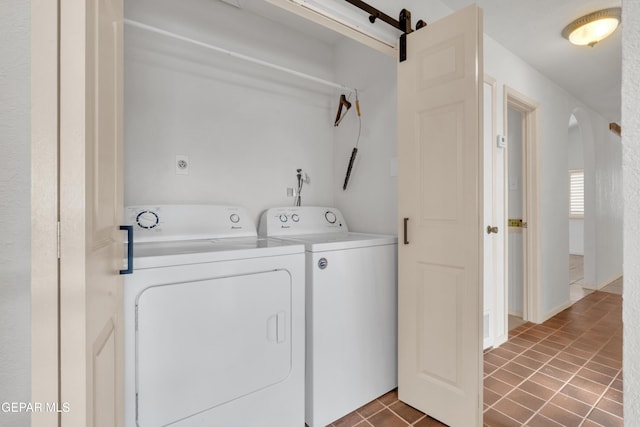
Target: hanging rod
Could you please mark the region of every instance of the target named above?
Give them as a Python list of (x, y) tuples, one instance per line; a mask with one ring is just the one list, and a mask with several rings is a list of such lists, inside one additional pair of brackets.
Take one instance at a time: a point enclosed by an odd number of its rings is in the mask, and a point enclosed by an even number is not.
[(295, 76), (331, 87), (350, 92), (355, 92), (356, 90), (347, 86), (294, 70), (259, 59), (225, 49), (177, 34), (152, 26), (129, 19), (124, 19), (124, 23), (130, 26), (186, 42), (224, 54), (228, 55), (235, 58), (287, 73)]

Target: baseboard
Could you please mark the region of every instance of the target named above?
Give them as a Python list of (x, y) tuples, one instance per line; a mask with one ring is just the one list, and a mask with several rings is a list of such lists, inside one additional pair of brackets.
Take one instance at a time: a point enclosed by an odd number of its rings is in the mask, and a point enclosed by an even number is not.
[(518, 317), (523, 318), (523, 313), (521, 312), (516, 312), (508, 310), (508, 315)]
[(574, 304), (570, 301), (567, 301), (559, 306), (543, 314), (543, 317), (540, 323), (542, 323), (547, 320), (566, 309), (572, 306)]
[(623, 277), (623, 275), (621, 274), (609, 280), (602, 282), (598, 285), (597, 286), (597, 290), (600, 290), (605, 287), (611, 284), (617, 280)]
[(494, 348), (496, 348), (505, 343), (508, 341), (508, 333), (506, 334), (495, 338), (494, 343)]

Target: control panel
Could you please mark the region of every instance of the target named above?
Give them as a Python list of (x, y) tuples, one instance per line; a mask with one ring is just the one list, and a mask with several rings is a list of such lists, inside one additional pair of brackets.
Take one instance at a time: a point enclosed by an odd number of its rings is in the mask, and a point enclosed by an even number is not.
[(140, 242), (188, 240), (236, 237), (253, 237), (257, 235), (255, 224), (245, 208), (238, 207), (211, 205), (161, 205), (129, 206), (125, 208), (124, 217), (126, 224), (134, 226), (134, 242)]
[(280, 236), (310, 234), (329, 233), (340, 233), (349, 232), (346, 223), (342, 214), (338, 209), (329, 207), (303, 206), (298, 206), (294, 207), (288, 207), (272, 208), (264, 211), (260, 218), (259, 229), (260, 236)]

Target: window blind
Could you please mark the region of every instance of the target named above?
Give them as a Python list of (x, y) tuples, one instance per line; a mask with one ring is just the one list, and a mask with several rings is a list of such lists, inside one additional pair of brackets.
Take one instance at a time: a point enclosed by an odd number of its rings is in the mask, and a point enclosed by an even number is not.
[(576, 217), (580, 218), (584, 217), (584, 170), (569, 170), (570, 201), (569, 212), (570, 217)]

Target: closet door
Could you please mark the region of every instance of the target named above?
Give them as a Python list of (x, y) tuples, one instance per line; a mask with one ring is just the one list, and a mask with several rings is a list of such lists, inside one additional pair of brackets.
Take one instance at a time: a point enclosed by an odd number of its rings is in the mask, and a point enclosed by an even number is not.
[(119, 229), (123, 213), (122, 160), (122, 66), (123, 62), (122, 41), (123, 0), (61, 0), (60, 5), (60, 84), (59, 88), (60, 116), (60, 285), (60, 399), (66, 406), (61, 406), (61, 426), (123, 426), (123, 302), (122, 295), (123, 243), (126, 236)]
[(399, 398), (408, 404), (453, 427), (481, 426), (483, 405), (482, 398), (482, 232), (482, 172), (482, 93), (483, 77), (482, 54), (482, 12), (474, 5), (407, 35), (407, 60), (398, 64), (399, 184), (399, 391)]

